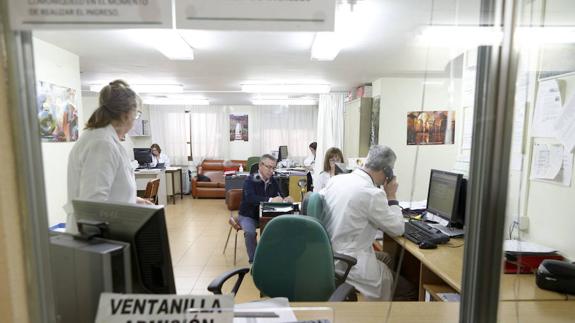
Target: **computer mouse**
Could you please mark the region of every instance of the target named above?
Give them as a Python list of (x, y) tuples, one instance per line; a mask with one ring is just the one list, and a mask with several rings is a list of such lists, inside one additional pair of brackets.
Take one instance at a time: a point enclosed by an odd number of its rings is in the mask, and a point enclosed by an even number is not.
[(418, 245), (420, 249), (433, 249), (437, 248), (437, 244), (434, 244), (436, 243), (429, 241), (425, 240), (421, 242), (420, 241), (419, 245)]

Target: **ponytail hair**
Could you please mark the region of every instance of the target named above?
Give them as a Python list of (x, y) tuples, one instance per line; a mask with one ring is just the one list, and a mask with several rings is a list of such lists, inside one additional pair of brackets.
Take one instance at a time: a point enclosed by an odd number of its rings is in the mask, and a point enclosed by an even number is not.
[(140, 101), (136, 93), (129, 87), (128, 83), (122, 80), (116, 80), (111, 82), (100, 91), (99, 98), (99, 106), (93, 113), (86, 124), (85, 129), (93, 129), (105, 127), (112, 123), (114, 121), (121, 121), (126, 114), (137, 108)]

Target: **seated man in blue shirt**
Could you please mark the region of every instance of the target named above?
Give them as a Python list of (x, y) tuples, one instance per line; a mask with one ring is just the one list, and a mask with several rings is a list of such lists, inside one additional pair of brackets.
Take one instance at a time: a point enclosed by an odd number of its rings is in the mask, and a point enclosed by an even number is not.
[(257, 244), (256, 235), (256, 231), (259, 221), (259, 206), (261, 202), (286, 202), (293, 203), (293, 199), (290, 197), (283, 198), (281, 195), (278, 182), (273, 178), (273, 174), (276, 167), (277, 159), (268, 154), (261, 156), (258, 168), (258, 172), (249, 176), (245, 181), (243, 187), (243, 195), (239, 210), (239, 222), (244, 232), (245, 242), (250, 264), (253, 262), (254, 255)]

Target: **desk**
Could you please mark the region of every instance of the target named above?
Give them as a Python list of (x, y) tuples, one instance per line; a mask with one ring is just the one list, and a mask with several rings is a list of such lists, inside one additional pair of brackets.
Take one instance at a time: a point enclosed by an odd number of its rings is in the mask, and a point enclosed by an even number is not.
[[(165, 172), (171, 176), (166, 176), (167, 182), (167, 187), (169, 188), (168, 192), (167, 197), (173, 199), (173, 204), (176, 204), (176, 194), (180, 194), (181, 199), (183, 199), (182, 176), (182, 167), (167, 167)], [(178, 181), (179, 185), (174, 184)], [(178, 187), (179, 191), (176, 190)]]
[(145, 190), (146, 186), (149, 181), (157, 178), (160, 179), (160, 185), (158, 191), (158, 204), (163, 205), (167, 205), (166, 185), (166, 181), (165, 170), (159, 169), (142, 169), (135, 171), (135, 175), (137, 190)]
[[(443, 292), (454, 292), (461, 293), (461, 283), (462, 279), (464, 243), (462, 239), (451, 239), (446, 245), (438, 245), (438, 249), (420, 249), (412, 242), (402, 237), (390, 238), (385, 234), (384, 250), (393, 254), (405, 247), (405, 251), (402, 267), (402, 274), (409, 280), (419, 286), (419, 300), (423, 301), (426, 289), (432, 294), (436, 291)], [(500, 289), (500, 300), (504, 301), (555, 300), (568, 300), (566, 295), (541, 289), (536, 286), (534, 275), (515, 275), (502, 273)]]
[[(527, 301), (523, 302), (500, 302), (499, 307), (499, 322), (517, 322), (528, 323), (551, 322), (572, 322), (575, 315), (575, 307), (573, 302), (542, 302)], [(459, 322), (459, 303), (435, 302), (420, 303), (416, 302), (393, 302), (388, 322), (455, 322)], [(290, 304), (292, 308), (315, 307), (327, 307), (332, 308), (336, 323), (354, 323), (358, 322), (369, 323), (378, 323), (385, 322), (391, 303), (387, 302), (320, 302), (306, 303), (295, 302)], [(313, 318), (318, 319), (317, 314), (311, 309), (307, 311), (295, 311), (298, 320)]]

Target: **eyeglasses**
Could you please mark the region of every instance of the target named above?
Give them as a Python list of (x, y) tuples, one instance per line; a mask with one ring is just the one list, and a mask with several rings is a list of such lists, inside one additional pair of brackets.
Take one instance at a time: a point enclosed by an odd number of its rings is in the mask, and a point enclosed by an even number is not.
[(333, 162), (340, 162), (340, 159), (337, 157), (331, 157), (333, 158), (329, 158), (328, 161)]
[(272, 171), (276, 169), (276, 166), (272, 165), (268, 165), (264, 163), (261, 163), (261, 165), (265, 167), (269, 170), (273, 170)]

